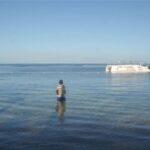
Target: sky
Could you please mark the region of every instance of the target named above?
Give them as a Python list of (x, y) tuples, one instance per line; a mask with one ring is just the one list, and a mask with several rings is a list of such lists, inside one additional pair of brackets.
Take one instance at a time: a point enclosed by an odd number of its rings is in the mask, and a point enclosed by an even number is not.
[(150, 1), (134, 0), (105, 0), (107, 1), (99, 0), (75, 0), (54, 0), (56, 1), (48, 0), (41, 1), (29, 0), (0, 0), (0, 63), (106, 63), (129, 62), (150, 62)]

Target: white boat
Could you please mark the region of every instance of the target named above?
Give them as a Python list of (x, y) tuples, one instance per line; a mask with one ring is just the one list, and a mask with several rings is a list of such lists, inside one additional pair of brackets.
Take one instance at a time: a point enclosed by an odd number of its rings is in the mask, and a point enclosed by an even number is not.
[(106, 68), (106, 72), (117, 73), (143, 73), (150, 72), (150, 66), (136, 65), (107, 65)]

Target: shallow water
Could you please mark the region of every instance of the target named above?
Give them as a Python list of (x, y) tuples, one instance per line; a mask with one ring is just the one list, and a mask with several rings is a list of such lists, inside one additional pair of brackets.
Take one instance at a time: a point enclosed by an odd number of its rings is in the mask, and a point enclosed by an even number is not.
[[(43, 150), (47, 149), (54, 150), (113, 150), (149, 150), (150, 148), (150, 73), (134, 74), (113, 74), (105, 73), (105, 65), (32, 65), (34, 64), (26, 65), (21, 64), (19, 65), (0, 65), (0, 149), (8, 149), (13, 150), (17, 149), (26, 150)], [(55, 88), (59, 79), (63, 79), (67, 89), (66, 111), (62, 114), (55, 111), (56, 101), (55, 92)]]

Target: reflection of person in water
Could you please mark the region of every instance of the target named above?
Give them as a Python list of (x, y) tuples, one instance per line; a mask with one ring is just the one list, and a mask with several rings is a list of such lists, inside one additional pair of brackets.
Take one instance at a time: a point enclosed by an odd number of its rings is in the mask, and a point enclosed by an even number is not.
[(66, 91), (65, 87), (63, 83), (63, 80), (61, 80), (60, 79), (59, 84), (56, 89), (57, 101), (56, 110), (58, 114), (58, 117), (59, 121), (62, 121), (64, 116), (66, 101), (66, 96), (65, 98), (66, 92)]
[(55, 111), (57, 111), (58, 119), (58, 123), (61, 124), (63, 123), (64, 119), (64, 115), (66, 107), (65, 105), (66, 105), (65, 101), (57, 104), (59, 104), (59, 106), (57, 106), (57, 110)]

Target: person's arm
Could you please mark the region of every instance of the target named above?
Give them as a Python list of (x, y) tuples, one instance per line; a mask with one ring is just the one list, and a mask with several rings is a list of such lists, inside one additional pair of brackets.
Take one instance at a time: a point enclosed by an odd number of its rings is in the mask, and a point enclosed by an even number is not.
[(66, 94), (66, 89), (64, 85), (64, 94)]
[(56, 88), (56, 95), (58, 95), (58, 88)]

